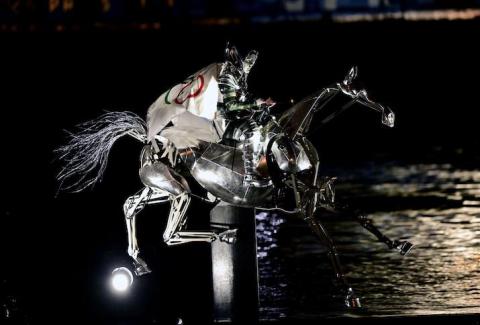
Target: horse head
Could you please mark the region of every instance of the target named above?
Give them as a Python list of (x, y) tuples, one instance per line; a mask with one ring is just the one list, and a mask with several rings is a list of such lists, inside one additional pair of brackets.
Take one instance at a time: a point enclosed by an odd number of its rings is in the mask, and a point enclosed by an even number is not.
[[(369, 98), (365, 89), (355, 89), (354, 82), (358, 75), (358, 71), (357, 67), (352, 67), (342, 81), (337, 83), (332, 86), (324, 88), (303, 99), (282, 114), (278, 121), (285, 134), (293, 139), (302, 135), (307, 135), (311, 132), (310, 128), (314, 115), (321, 112), (329, 112), (329, 114), (323, 117), (318, 122), (318, 127), (330, 121), (344, 111), (357, 103), (370, 108), (381, 113), (381, 122), (390, 127), (394, 127), (395, 115), (391, 109), (374, 101)], [(341, 97), (346, 102), (339, 106), (329, 107), (333, 99)]]
[(358, 68), (355, 66), (350, 69), (343, 81), (337, 84), (338, 89), (348, 96), (354, 101), (371, 108), (381, 113), (382, 118), (381, 121), (384, 125), (386, 125), (393, 128), (395, 120), (395, 115), (391, 109), (376, 102), (375, 102), (368, 98), (367, 91), (364, 89), (358, 90), (354, 88), (353, 84), (358, 75)]
[[(284, 187), (290, 183), (295, 183), (298, 188), (293, 190), (297, 192), (297, 208), (301, 209), (303, 202), (311, 202), (313, 193), (324, 193), (327, 201), (333, 198), (333, 191), (329, 180), (318, 179), (318, 173), (319, 159), (316, 150), (307, 138), (315, 129), (331, 120), (350, 107), (357, 103), (375, 110), (381, 113), (381, 122), (390, 127), (394, 126), (395, 115), (389, 108), (373, 101), (368, 97), (365, 89), (358, 89), (354, 88), (354, 82), (358, 75), (358, 68), (352, 67), (343, 80), (329, 87), (324, 88), (298, 102), (282, 114), (278, 120), (273, 123), (274, 130), (266, 148), (266, 154), (268, 169), (273, 182), (278, 187)], [(315, 120), (316, 128), (312, 130), (311, 127), (315, 113), (323, 116), (320, 120)], [(340, 99), (340, 105), (337, 100), (333, 101), (334, 97)], [(321, 112), (326, 114), (318, 114)]]

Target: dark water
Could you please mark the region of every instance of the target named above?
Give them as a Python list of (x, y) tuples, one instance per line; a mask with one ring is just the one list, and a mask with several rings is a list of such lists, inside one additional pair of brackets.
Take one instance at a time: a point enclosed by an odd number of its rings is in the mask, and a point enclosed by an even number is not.
[(337, 199), (348, 201), (365, 210), (384, 233), (394, 239), (409, 240), (416, 245), (409, 255), (403, 257), (396, 252), (389, 250), (353, 220), (326, 218), (323, 222), (338, 245), (346, 275), (359, 296), (365, 309), (354, 312), (344, 309), (331, 278), (332, 274), (325, 251), (302, 223), (285, 216), (259, 214), (258, 219), (259, 251), (259, 262), (261, 285), (262, 317), (266, 319), (275, 319), (287, 316), (296, 317), (334, 316), (364, 314), (372, 316), (480, 313), (480, 169), (459, 168), (449, 164), (426, 164), (364, 163), (355, 168), (337, 168), (326, 171), (331, 175), (338, 175)]

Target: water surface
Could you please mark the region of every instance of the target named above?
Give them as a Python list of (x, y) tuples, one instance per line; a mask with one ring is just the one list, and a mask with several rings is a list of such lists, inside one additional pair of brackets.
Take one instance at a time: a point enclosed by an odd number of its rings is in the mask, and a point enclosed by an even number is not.
[(480, 170), (459, 168), (449, 164), (427, 164), (365, 163), (353, 168), (331, 168), (325, 171), (330, 175), (338, 175), (337, 197), (365, 210), (384, 233), (394, 239), (409, 240), (416, 245), (409, 255), (403, 257), (395, 251), (388, 250), (384, 244), (376, 242), (374, 237), (353, 220), (337, 217), (324, 218), (324, 223), (337, 243), (346, 275), (362, 301), (365, 309), (355, 312), (345, 310), (332, 279), (332, 272), (324, 249), (315, 239), (303, 223), (285, 216), (258, 214), (259, 262), (261, 284), (262, 318), (334, 316), (361, 314), (375, 316), (480, 313)]

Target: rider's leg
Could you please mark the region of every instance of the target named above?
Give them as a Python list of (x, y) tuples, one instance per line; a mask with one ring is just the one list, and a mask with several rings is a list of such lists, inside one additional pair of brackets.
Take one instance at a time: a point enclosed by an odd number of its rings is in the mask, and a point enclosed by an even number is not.
[(247, 123), (248, 127), (244, 132), (244, 136), (245, 138), (243, 148), (244, 173), (244, 184), (254, 184), (261, 179), (257, 171), (257, 167), (259, 160), (259, 156), (260, 148), (259, 143), (261, 136), (261, 132), (259, 127), (255, 121), (250, 121)]

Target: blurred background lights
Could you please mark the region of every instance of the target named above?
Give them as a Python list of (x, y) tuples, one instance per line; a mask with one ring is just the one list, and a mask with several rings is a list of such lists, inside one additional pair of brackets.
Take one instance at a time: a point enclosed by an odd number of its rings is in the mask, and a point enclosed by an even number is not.
[(111, 283), (113, 290), (120, 293), (124, 293), (125, 292), (129, 289), (133, 282), (133, 276), (129, 269), (125, 267), (119, 267), (121, 268), (117, 268), (112, 271)]

